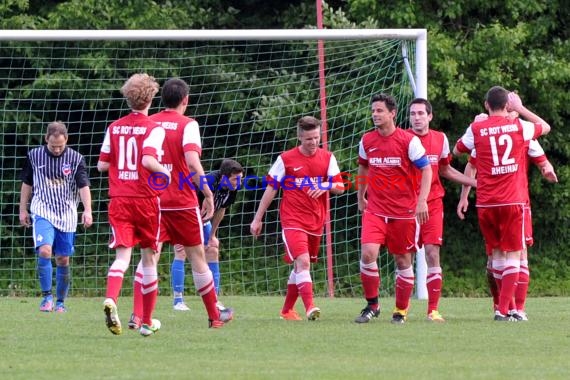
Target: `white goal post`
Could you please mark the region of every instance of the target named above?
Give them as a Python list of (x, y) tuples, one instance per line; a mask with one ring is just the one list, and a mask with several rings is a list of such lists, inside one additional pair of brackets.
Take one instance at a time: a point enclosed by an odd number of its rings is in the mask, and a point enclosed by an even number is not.
[[(333, 65), (339, 65), (335, 67), (347, 66), (354, 63), (345, 57), (352, 48), (350, 41), (366, 41), (387, 40), (408, 41), (412, 42), (412, 46), (404, 44), (399, 47), (400, 51), (400, 56), (396, 57), (387, 64), (387, 67), (399, 71), (401, 66), (408, 77), (405, 81), (410, 88), (413, 96), (427, 98), (427, 29), (298, 29), (294, 30), (254, 29), (249, 30), (0, 30), (0, 47), (3, 53), (0, 58), (4, 62), (5, 70), (2, 72), (9, 73), (3, 75), (2, 80), (19, 87), (18, 91), (11, 91), (11, 88), (6, 88), (0, 95), (6, 97), (3, 109), (5, 113), (12, 112), (19, 112), (18, 116), (8, 120), (8, 116), (3, 115), (0, 121), (10, 129), (13, 124), (14, 133), (21, 133), (25, 128), (23, 125), (24, 113), (30, 111), (29, 107), (33, 107), (33, 102), (38, 100), (34, 94), (29, 97), (31, 103), (24, 102), (28, 108), (22, 110), (11, 108), (15, 104), (20, 104), (18, 98), (11, 103), (9, 98), (6, 94), (12, 96), (19, 91), (23, 94), (35, 91), (46, 98), (42, 100), (46, 103), (57, 101), (64, 103), (72, 103), (77, 99), (70, 99), (63, 95), (54, 94), (54, 88), (48, 86), (45, 90), (38, 87), (41, 85), (33, 81), (27, 81), (28, 78), (24, 78), (21, 85), (16, 84), (17, 75), (23, 75), (19, 72), (12, 77), (10, 75), (10, 70), (6, 66), (19, 65), (23, 62), (30, 65), (30, 73), (32, 68), (38, 72), (49, 72), (52, 67), (34, 67), (34, 65), (44, 64), (49, 65), (48, 59), (42, 56), (36, 60), (27, 58), (25, 56), (13, 58), (15, 63), (8, 62), (11, 58), (6, 55), (4, 48), (8, 49), (12, 49), (13, 54), (19, 54), (25, 49), (18, 46), (12, 48), (12, 44), (23, 43), (35, 44), (35, 46), (41, 47), (42, 42), (93, 42), (93, 49), (97, 50), (96, 42), (115, 41), (121, 41), (127, 43), (120, 49), (124, 49), (123, 52), (133, 49), (133, 60), (138, 59), (144, 62), (144, 59), (136, 55), (139, 51), (136, 42), (155, 41), (157, 46), (165, 42), (177, 42), (184, 43), (188, 42), (229, 41), (228, 48), (220, 48), (220, 57), (214, 60), (212, 66), (219, 65), (219, 77), (229, 77), (231, 73), (224, 73), (221, 62), (223, 62), (223, 54), (232, 54), (232, 43), (237, 43), (241, 41), (263, 41), (269, 43), (272, 41), (310, 41), (311, 43), (321, 40), (326, 42), (324, 56), (319, 56), (316, 52), (316, 46), (313, 52), (311, 49), (304, 57), (313, 54), (314, 60), (323, 60), (324, 64), (324, 72), (319, 72), (318, 76), (324, 76), (324, 80), (328, 87), (329, 78), (325, 72)], [(427, 271), (425, 261), (425, 256), (423, 250), (417, 254), (416, 267), (416, 280), (417, 290), (416, 294), (419, 299), (427, 299), (427, 292), (425, 284)], [(295, 81), (293, 85), (287, 88), (295, 87), (302, 82), (297, 82), (299, 76), (304, 76), (306, 82), (314, 82), (314, 78), (310, 76), (317, 73), (306, 74), (308, 73), (303, 71), (302, 75), (295, 72), (295, 68), (284, 66), (280, 66), (276, 68), (271, 67), (273, 62), (265, 65), (264, 70), (274, 70), (280, 78), (290, 76), (292, 81)], [(4, 194), (6, 188), (12, 188), (17, 193), (18, 189), (17, 182), (18, 163), (9, 163), (13, 167), (7, 169), (15, 172), (10, 176), (5, 176), (3, 173), (1, 179), (2, 185), (2, 191)], [(290, 106), (287, 102), (290, 102), (288, 91), (283, 90), (283, 93), (276, 94), (274, 98), (269, 99), (265, 96), (260, 96), (259, 104), (286, 102), (279, 105), (283, 109)], [(346, 73), (341, 74), (349, 78), (343, 84), (338, 84), (338, 88), (346, 89), (350, 87), (351, 83), (356, 83), (362, 79), (363, 75), (361, 72), (354, 74), (354, 68), (348, 68)], [(328, 294), (332, 295), (337, 284), (336, 280), (330, 277), (332, 273), (332, 262), (330, 254), (325, 258), (329, 269), (324, 276), (328, 277), (324, 286), (328, 289)], [(79, 79), (75, 78), (59, 77), (53, 75), (43, 81), (59, 81), (59, 86), (62, 92), (71, 91), (66, 81), (77, 83)], [(249, 112), (249, 117), (255, 116), (256, 120), (252, 123), (246, 122), (248, 128), (256, 128), (259, 120), (268, 117), (267, 113), (259, 112), (256, 108)], [(12, 286), (20, 280), (20, 275), (18, 274), (13, 278), (5, 272), (7, 269), (0, 265), (0, 277), (10, 277), (7, 283)], [(13, 260), (7, 265), (13, 273), (24, 258), (17, 255), (8, 259)], [(373, 93), (369, 91), (369, 87), (363, 86), (353, 90), (349, 89), (345, 91), (362, 91), (362, 99), (368, 99)], [(291, 140), (292, 136), (285, 134), (285, 140), (275, 144), (276, 146), (276, 151), (283, 151), (287, 142)], [(347, 44), (336, 47), (332, 47), (330, 50), (340, 55), (338, 59), (329, 52), (329, 42), (332, 44), (333, 41), (348, 42)], [(372, 88), (382, 90), (389, 90), (395, 86), (379, 81), (377, 85), (372, 86)], [(347, 140), (342, 140), (343, 145), (348, 141), (352, 144), (357, 144), (362, 130), (355, 130), (353, 140)], [(36, 130), (29, 126), (29, 133), (37, 137), (43, 124), (36, 121)], [(21, 241), (16, 237), (12, 237), (10, 242), (1, 245), (11, 245), (7, 248), (17, 247), (21, 245)], [(283, 116), (274, 124), (278, 125), (284, 125), (284, 128), (289, 128), (291, 124), (285, 125), (290, 120)], [(239, 145), (225, 151), (226, 154), (245, 151), (244, 147)], [(91, 156), (96, 156), (96, 150), (99, 146), (100, 142), (97, 137), (93, 139), (91, 144), (94, 148)], [(5, 148), (3, 144), (9, 144), (6, 139), (8, 132), (2, 132), (0, 144), (0, 148)], [(99, 105), (100, 102), (85, 95), (85, 102)], [(406, 114), (406, 104), (399, 104), (399, 114)], [(217, 102), (229, 102), (233, 101), (237, 103), (239, 99), (229, 100), (228, 96), (224, 96), (222, 100)], [(339, 119), (338, 123), (346, 125), (355, 125), (353, 122)], [(0, 294), (4, 293), (8, 293), (6, 287), (3, 282), (0, 286)], [(211, 167), (206, 167), (206, 169), (215, 169), (216, 159), (210, 159)], [(71, 59), (78, 61), (85, 59), (83, 55), (77, 53), (77, 57)], [(74, 62), (79, 70), (88, 70), (80, 63)], [(50, 117), (59, 113), (45, 111), (44, 116)], [(321, 87), (321, 92), (316, 90), (320, 97), (326, 97), (327, 95)], [(91, 274), (92, 269), (83, 269), (87, 273), (85, 277), (96, 276)], [(229, 293), (240, 294), (244, 292), (241, 288), (236, 291), (229, 290)], [(21, 150), (14, 146), (14, 155), (21, 155)], [(105, 196), (106, 192), (99, 189), (96, 196)], [(347, 211), (347, 215), (358, 212), (354, 204), (352, 211)], [(193, 61), (188, 60), (185, 62), (180, 60), (180, 64), (191, 65)], [(259, 167), (260, 175), (269, 168), (265, 167)], [(374, 70), (373, 65), (369, 65), (364, 69), (369, 71)], [(22, 274), (29, 282), (35, 280), (28, 278), (30, 274)], [(334, 144), (333, 140), (324, 138), (323, 142), (325, 145), (329, 141)], [(80, 294), (94, 294), (88, 290), (83, 290)], [(76, 133), (81, 134), (89, 133), (89, 131), (84, 129)], [(293, 110), (298, 111), (303, 107), (291, 106)], [(313, 109), (318, 108), (319, 102), (312, 104)], [(372, 53), (378, 46), (368, 47)], [(360, 52), (354, 54), (359, 57), (366, 55)], [(17, 225), (17, 217), (14, 217), (14, 229)], [(232, 90), (229, 85), (226, 93), (230, 94)], [(356, 145), (349, 147), (348, 149), (357, 150)], [(278, 55), (274, 52), (267, 55), (272, 57)], [(379, 66), (377, 70), (382, 71), (388, 70)], [(335, 99), (331, 103), (340, 103), (341, 100)], [(325, 132), (329, 133), (326, 129), (327, 120), (324, 120)], [(145, 68), (144, 63), (140, 63), (140, 68)], [(123, 68), (122, 73), (127, 73), (127, 68)], [(1, 205), (3, 209), (6, 205), (3, 200)], [(246, 83), (246, 80), (242, 78), (240, 83)], [(153, 46), (143, 49), (153, 50)], [(354, 236), (353, 231), (346, 235)], [(337, 147), (335, 146), (330, 150), (336, 151)], [(100, 272), (102, 269), (97, 267), (95, 270)], [(109, 100), (118, 101), (110, 96)], [(331, 116), (331, 125), (335, 116)], [(330, 132), (336, 135), (336, 129)], [(15, 200), (6, 198), (6, 202)], [(159, 64), (157, 69), (164, 69)], [(152, 69), (149, 69), (149, 74), (153, 74)], [(226, 115), (224, 113), (224, 118), (232, 118)], [(77, 48), (71, 45), (68, 49)], [(173, 72), (165, 69), (162, 72)], [(230, 234), (235, 239), (240, 238)], [(234, 132), (239, 135), (242, 131)], [(328, 249), (332, 249), (330, 242)], [(97, 59), (95, 56), (88, 59)], [(242, 217), (241, 223), (245, 225)], [(102, 262), (103, 269), (106, 264)], [(283, 273), (278, 271), (280, 277)], [(197, 73), (193, 78), (198, 78)], [(248, 158), (248, 153), (243, 155)], [(351, 155), (350, 160), (355, 160)], [(178, 46), (172, 50), (181, 48)], [(74, 71), (71, 67), (68, 71)], [(219, 82), (215, 85), (219, 88)], [(75, 87), (72, 91), (78, 91)], [(397, 93), (392, 95), (399, 97)], [(379, 72), (376, 77), (383, 73)], [(401, 101), (411, 100), (408, 98)], [(336, 241), (333, 245), (338, 246)], [(337, 79), (333, 79), (331, 74), (331, 81)], [(163, 76), (159, 79), (166, 79)], [(294, 59), (299, 59), (299, 57), (294, 57)], [(252, 76), (255, 76), (255, 72), (253, 72)], [(205, 94), (207, 90), (202, 90)], [(26, 249), (31, 249), (28, 245)], [(98, 279), (96, 284), (100, 284)], [(107, 93), (111, 90), (106, 89)], [(18, 194), (14, 195), (17, 199)], [(54, 56), (59, 55), (56, 52)], [(310, 62), (311, 58), (306, 60)], [(293, 117), (298, 115), (289, 115)], [(345, 281), (352, 282), (349, 279)], [(58, 61), (57, 65), (61, 65)], [(271, 208), (275, 208), (274, 204)], [(234, 210), (233, 214), (237, 214)], [(352, 276), (356, 275), (352, 272)], [(14, 71), (17, 71), (15, 66)], [(222, 267), (222, 274), (224, 270)]]

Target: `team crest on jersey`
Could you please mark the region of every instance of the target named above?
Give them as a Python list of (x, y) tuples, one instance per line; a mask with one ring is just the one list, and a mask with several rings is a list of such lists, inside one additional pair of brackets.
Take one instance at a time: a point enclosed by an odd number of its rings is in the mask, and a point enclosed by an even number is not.
[(66, 176), (70, 174), (71, 174), (71, 165), (67, 163), (64, 163), (62, 166), (62, 173)]

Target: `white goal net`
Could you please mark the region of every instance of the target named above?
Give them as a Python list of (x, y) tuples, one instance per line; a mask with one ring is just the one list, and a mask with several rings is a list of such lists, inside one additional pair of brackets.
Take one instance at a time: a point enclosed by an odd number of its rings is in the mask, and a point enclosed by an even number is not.
[[(107, 248), (109, 233), (107, 218), (107, 179), (96, 171), (96, 164), (107, 125), (129, 111), (119, 91), (122, 84), (134, 72), (147, 72), (161, 83), (171, 77), (180, 77), (191, 85), (191, 104), (186, 113), (200, 123), (203, 142), (203, 165), (206, 171), (216, 170), (223, 158), (232, 158), (241, 163), (249, 176), (264, 176), (279, 153), (296, 145), (296, 120), (305, 114), (321, 118), (325, 115), (327, 148), (335, 153), (342, 171), (356, 175), (359, 138), (372, 127), (369, 102), (372, 94), (385, 92), (395, 96), (399, 103), (398, 124), (405, 125), (407, 103), (416, 96), (427, 97), (426, 30), (310, 30), (195, 31), (2, 31), (0, 37), (0, 124), (0, 145), (2, 165), (0, 184), (2, 215), (0, 229), (0, 295), (33, 295), (39, 292), (31, 231), (18, 226), (18, 208), (20, 185), (19, 175), (28, 149), (43, 143), (47, 123), (56, 120), (65, 122), (70, 132), (69, 145), (84, 155), (90, 170), (95, 224), (88, 230), (78, 229), (75, 254), (71, 263), (72, 295), (99, 296), (104, 293), (107, 271), (115, 253)], [(221, 294), (271, 295), (284, 292), (290, 268), (283, 262), (278, 219), (278, 198), (266, 214), (264, 234), (256, 242), (249, 233), (249, 226), (263, 191), (244, 188), (222, 222), (219, 233), (220, 245)], [(356, 191), (352, 187), (344, 195), (331, 197), (330, 238), (324, 239), (321, 259), (312, 272), (316, 295), (360, 295), (359, 262), (360, 217), (356, 203)], [(161, 294), (170, 294), (171, 249), (166, 247), (159, 268)], [(391, 292), (393, 283), (392, 260), (384, 251), (380, 258), (383, 292)], [(161, 107), (158, 95), (149, 113), (157, 112)], [(193, 292), (191, 279), (187, 279), (187, 292)], [(322, 52), (318, 48), (318, 39), (324, 40)], [(127, 280), (123, 292), (131, 291)]]

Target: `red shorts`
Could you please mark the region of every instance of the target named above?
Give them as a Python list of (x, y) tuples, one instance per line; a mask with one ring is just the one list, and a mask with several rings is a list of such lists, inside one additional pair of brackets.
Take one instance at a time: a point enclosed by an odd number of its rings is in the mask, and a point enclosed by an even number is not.
[(290, 265), (300, 255), (308, 253), (310, 258), (310, 262), (314, 263), (318, 261), (318, 257), (322, 235), (317, 235), (311, 234), (299, 229), (283, 229), (282, 235), (285, 248), (284, 261)]
[(159, 238), (160, 215), (158, 198), (142, 198), (120, 197), (113, 197), (110, 201), (108, 209), (108, 213), (112, 236), (109, 245), (110, 248), (124, 247), (131, 248), (138, 244), (143, 248), (150, 248), (156, 251)]
[(416, 240), (417, 240), (418, 226), (416, 219), (395, 219), (379, 216), (369, 212), (365, 211), (363, 215), (362, 224), (362, 230), (361, 243), (364, 244), (370, 243), (384, 245), (386, 246), (390, 254), (402, 254), (413, 253), (418, 250)]
[(524, 226), (525, 242), (527, 246), (532, 246), (534, 242), (533, 237), (532, 216), (531, 210), (530, 206), (525, 205), (524, 208)]
[(161, 231), (160, 242), (169, 242), (172, 244), (179, 244), (186, 247), (191, 247), (203, 244), (203, 227), (199, 207), (180, 210), (161, 210)]
[(478, 213), (479, 225), (486, 244), (486, 249), (499, 249), (506, 252), (520, 251), (525, 248), (524, 229), (524, 218), (523, 205), (506, 205), (508, 206), (485, 207), (478, 207)]
[(426, 223), (419, 225), (420, 230), (418, 243), (420, 247), (426, 244), (442, 246), (443, 241), (443, 226), (444, 210), (442, 198), (438, 198), (428, 203), (429, 219)]

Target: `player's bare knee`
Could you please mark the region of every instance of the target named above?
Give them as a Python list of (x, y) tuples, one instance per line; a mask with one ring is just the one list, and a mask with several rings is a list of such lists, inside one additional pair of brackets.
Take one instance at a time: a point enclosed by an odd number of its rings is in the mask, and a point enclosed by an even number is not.
[(310, 269), (310, 257), (308, 253), (304, 254), (302, 254), (298, 256), (295, 260), (295, 267), (297, 272), (305, 271)]
[(69, 256), (65, 256), (57, 255), (55, 257), (56, 265), (59, 266), (69, 266)]
[(43, 258), (50, 259), (52, 256), (52, 247), (49, 245), (43, 245), (38, 248), (38, 255)]
[(377, 248), (366, 244), (362, 246), (361, 259), (362, 263), (368, 264), (377, 260), (379, 252), (379, 247)]
[(208, 246), (206, 249), (206, 258), (208, 262), (218, 262), (219, 260), (219, 251), (217, 247), (212, 247)]

